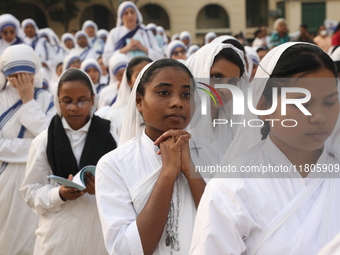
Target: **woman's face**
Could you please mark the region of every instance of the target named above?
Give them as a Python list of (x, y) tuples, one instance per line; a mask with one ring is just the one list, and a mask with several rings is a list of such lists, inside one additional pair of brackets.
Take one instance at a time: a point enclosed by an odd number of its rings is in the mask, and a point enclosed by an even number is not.
[[(211, 85), (224, 83), (222, 84), (228, 84), (237, 86), (241, 76), (240, 69), (238, 66), (231, 62), (223, 58), (218, 58), (213, 64), (210, 70), (210, 81), (214, 84), (209, 84)], [(218, 88), (216, 90), (220, 96), (222, 101), (222, 105), (219, 104), (215, 105), (212, 101), (211, 104), (212, 108), (220, 108), (227, 104), (232, 98), (232, 96), (231, 92), (227, 89), (222, 89)], [(215, 94), (214, 95), (214, 96), (218, 103), (218, 101)]]
[(137, 94), (136, 102), (137, 108), (144, 118), (146, 130), (146, 134), (154, 141), (162, 134), (166, 131), (172, 129), (184, 129), (189, 124), (191, 117), (190, 109), (194, 106), (194, 101), (189, 98), (193, 94), (189, 74), (179, 67), (166, 67), (155, 71), (158, 72), (148, 84), (145, 84), (145, 92), (144, 96)]
[[(334, 74), (327, 69), (324, 68), (316, 72), (306, 75), (295, 82), (292, 87), (305, 88), (311, 93), (311, 99), (303, 105), (312, 115), (306, 115), (297, 107), (293, 104), (287, 104), (286, 109), (286, 115), (281, 115), (281, 96), (278, 97), (278, 101), (277, 108), (274, 113), (266, 116), (260, 116), (262, 120), (267, 119), (276, 119), (275, 123), (271, 124), (269, 136), (276, 146), (285, 154), (301, 151), (309, 151), (318, 150), (323, 147), (326, 140), (332, 132), (336, 124), (339, 113), (339, 106), (338, 91), (336, 81)], [(281, 121), (285, 119), (294, 119), (298, 124), (294, 127), (285, 127), (281, 125)], [(287, 93), (287, 99), (293, 99), (301, 98), (302, 93)], [(284, 124), (292, 126), (296, 123), (292, 121), (288, 121)]]
[(186, 50), (182, 47), (178, 47), (172, 52), (171, 57), (173, 59), (181, 59), (186, 60)]
[(107, 67), (104, 63), (102, 57), (100, 57), (97, 61), (99, 64), (100, 65), (103, 76), (106, 76), (107, 74)]
[(8, 26), (4, 28), (1, 31), (1, 37), (8, 43), (12, 43), (16, 36), (16, 29), (12, 26)]
[(126, 9), (123, 14), (122, 19), (123, 24), (126, 28), (131, 29), (135, 28), (137, 24), (137, 14), (134, 8), (130, 7)]
[(35, 28), (32, 24), (27, 24), (24, 29), (24, 32), (27, 37), (32, 38), (34, 37), (36, 33)]
[(72, 39), (66, 39), (64, 42), (65, 46), (69, 49), (73, 49), (74, 48), (74, 44)]
[(91, 38), (95, 36), (95, 28), (92, 26), (88, 26), (85, 30), (86, 34)]
[(75, 68), (80, 69), (81, 65), (81, 63), (80, 59), (77, 59), (72, 62), (71, 63), (69, 66), (69, 68)]
[(133, 67), (131, 78), (132, 79), (128, 81), (129, 88), (130, 87), (132, 90), (132, 86), (133, 87), (138, 75), (140, 72), (149, 62), (145, 61), (144, 61)]
[(78, 36), (77, 40), (77, 44), (82, 48), (86, 48), (84, 47), (88, 46), (88, 42), (87, 38), (83, 35), (80, 35), (81, 36)]
[(86, 72), (90, 77), (92, 81), (93, 84), (95, 84), (99, 83), (100, 75), (99, 71), (95, 68), (93, 67), (91, 67), (87, 69)]
[[(64, 117), (70, 126), (73, 130), (77, 130), (84, 126), (90, 118), (91, 107), (94, 103), (94, 96), (88, 86), (82, 81), (77, 80), (75, 81), (68, 81), (63, 83), (59, 89), (59, 102), (62, 116)], [(77, 107), (77, 103), (82, 104), (82, 108)]]
[(115, 76), (117, 80), (117, 81), (121, 82), (126, 68), (123, 68), (119, 70), (115, 75)]

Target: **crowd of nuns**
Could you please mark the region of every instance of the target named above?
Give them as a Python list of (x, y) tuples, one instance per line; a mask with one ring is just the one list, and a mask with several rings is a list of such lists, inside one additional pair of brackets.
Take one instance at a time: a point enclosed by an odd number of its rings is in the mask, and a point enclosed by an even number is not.
[[(270, 36), (262, 26), (256, 33), (252, 47), (242, 36), (218, 35), (212, 31), (206, 34), (204, 43), (193, 44), (190, 33), (186, 31), (168, 37), (162, 27), (152, 23), (144, 26), (142, 14), (133, 2), (126, 1), (119, 4), (116, 26), (109, 31), (98, 28), (95, 22), (88, 19), (76, 33), (65, 33), (59, 38), (51, 28), (38, 28), (34, 19), (26, 19), (21, 22), (11, 14), (0, 14), (0, 255), (81, 254), (88, 255), (127, 254), (231, 254), (309, 254), (327, 255), (340, 253), (340, 175), (340, 145), (339, 94), (340, 48), (336, 41), (340, 34), (340, 28), (335, 30), (332, 38), (323, 27), (314, 41), (306, 41), (302, 31), (298, 40), (290, 38), (285, 20), (278, 19)], [(236, 92), (243, 97), (243, 103), (235, 99)], [(95, 165), (95, 172), (81, 171)], [(84, 185), (69, 185), (78, 181)]]

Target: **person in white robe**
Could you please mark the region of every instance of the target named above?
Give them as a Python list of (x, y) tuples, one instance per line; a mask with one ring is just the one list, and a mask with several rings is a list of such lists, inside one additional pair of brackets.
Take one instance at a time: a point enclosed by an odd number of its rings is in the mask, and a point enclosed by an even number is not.
[(14, 254), (31, 255), (33, 251), (35, 239), (35, 231), (38, 225), (38, 217), (29, 209), (20, 195), (19, 188), (24, 178), (27, 159), (30, 146), (33, 139), (48, 126), (52, 117), (55, 113), (52, 94), (42, 88), (42, 78), (40, 72), (40, 58), (32, 48), (24, 44), (9, 46), (2, 54), (0, 60), (0, 103), (0, 202), (1, 206), (0, 215), (0, 254)]
[(114, 126), (108, 121), (93, 115), (98, 101), (94, 87), (89, 76), (80, 69), (69, 69), (61, 75), (55, 95), (55, 102), (57, 113), (53, 118), (49, 127), (33, 140), (29, 153), (25, 178), (20, 188), (21, 193), (26, 203), (39, 217), (39, 225), (36, 229), (36, 240), (33, 254), (66, 254), (103, 255), (107, 254), (104, 244), (101, 227), (96, 206), (94, 175), (85, 176), (86, 189), (81, 191), (74, 188), (68, 188), (46, 177), (52, 174), (72, 180), (73, 176), (82, 168), (89, 165), (96, 165), (101, 156), (115, 148), (118, 141)]
[(88, 35), (89, 42), (89, 46), (95, 51), (96, 55), (96, 59), (102, 55), (104, 50), (104, 45), (103, 40), (99, 37), (97, 35), (98, 27), (96, 23), (91, 20), (88, 20), (84, 22), (82, 26), (82, 30)]
[(163, 52), (164, 56), (165, 55), (167, 44), (168, 46), (169, 40), (167, 36), (163, 27), (162, 26), (158, 26), (156, 27), (157, 33), (157, 34), (161, 36), (163, 39), (163, 44), (161, 48), (162, 48)]
[(72, 68), (76, 68), (80, 69), (81, 65), (81, 61), (82, 62), (78, 54), (74, 53), (70, 53), (65, 57), (63, 61), (62, 72), (63, 74), (67, 69)]
[[(287, 115), (283, 116), (277, 110), (267, 116), (260, 115), (261, 120), (268, 118), (297, 118), (299, 124), (295, 127), (270, 126), (262, 131), (260, 126), (240, 128), (220, 166), (235, 166), (235, 173), (223, 173), (208, 183), (198, 209), (191, 248), (191, 254), (293, 254), (315, 254), (335, 237), (340, 229), (340, 208), (337, 197), (340, 191), (340, 180), (336, 170), (339, 165), (339, 122), (337, 123), (339, 112), (339, 99), (336, 70), (330, 58), (316, 45), (304, 43), (285, 43), (271, 50), (261, 61), (254, 80), (252, 98), (254, 106), (259, 110), (267, 110), (271, 105), (267, 92), (273, 86), (284, 86), (288, 83), (276, 83), (268, 78), (301, 77), (293, 86), (305, 88), (311, 92), (311, 99), (306, 106), (311, 115), (304, 115), (296, 106), (287, 106)], [(277, 167), (276, 171), (249, 172), (241, 170), (260, 166)], [(243, 120), (258, 119), (257, 115), (246, 109)], [(301, 93), (293, 93), (292, 98), (301, 97)], [(316, 170), (323, 165), (323, 171)], [(243, 177), (223, 179), (223, 177)], [(316, 79), (322, 77), (326, 80)]]
[(104, 64), (102, 56), (101, 56), (97, 59), (99, 66), (100, 64), (100, 66), (102, 73), (100, 81), (101, 84), (105, 84), (108, 85), (109, 81), (109, 76), (108, 67)]
[(124, 72), (129, 62), (129, 61), (128, 57), (124, 54), (119, 53), (112, 56), (109, 63), (109, 71), (110, 81), (108, 85), (104, 88), (103, 88), (101, 96), (99, 100), (98, 109), (99, 111), (95, 112), (100, 116), (104, 117), (107, 113), (110, 107), (111, 106), (116, 102), (119, 88), (123, 77)]
[(209, 32), (205, 35), (205, 39), (204, 43), (207, 44), (209, 43), (217, 37), (217, 36), (215, 32)]
[(180, 60), (183, 60), (184, 63), (187, 58), (186, 54), (187, 52), (186, 47), (184, 43), (182, 41), (178, 40), (173, 40), (175, 41), (172, 41), (168, 44), (166, 52), (166, 56), (169, 58)]
[(54, 50), (49, 42), (44, 37), (40, 37), (38, 34), (39, 29), (38, 28), (34, 20), (30, 19), (26, 19), (22, 21), (21, 26), (25, 34), (24, 42), (28, 45), (30, 46), (36, 51), (40, 58), (42, 63), (42, 66), (45, 70), (48, 76), (48, 79), (51, 80), (53, 76), (53, 73), (56, 67), (58, 59), (57, 60), (55, 54)]
[(188, 31), (182, 31), (179, 36), (179, 39), (185, 44), (186, 48), (186, 50), (190, 47), (192, 42), (191, 35)]
[[(169, 114), (173, 116), (190, 116), (190, 107), (198, 107), (199, 101), (196, 95), (194, 84), (190, 82), (191, 75), (189, 70), (180, 62), (170, 59), (162, 59), (145, 66), (138, 76), (129, 99), (127, 111), (122, 130), (119, 147), (102, 158), (97, 165), (96, 184), (96, 191), (97, 203), (100, 216), (107, 250), (111, 254), (188, 254), (192, 232), (192, 225), (195, 217), (197, 204), (205, 182), (198, 176), (193, 175), (189, 177), (186, 169), (188, 161), (184, 162), (185, 158), (193, 161), (193, 164), (209, 164), (211, 155), (208, 149), (195, 141), (186, 140), (188, 133), (183, 130), (172, 130), (185, 128), (190, 120), (186, 118), (185, 122), (175, 117), (173, 121), (164, 119), (162, 115)], [(171, 135), (173, 131), (187, 141), (183, 150), (182, 172), (176, 172), (176, 165), (171, 166), (172, 174), (166, 175), (167, 158), (172, 156), (159, 140)], [(147, 105), (140, 107), (138, 102), (144, 86), (145, 90), (144, 98), (142, 102), (146, 104), (151, 92), (162, 81), (166, 85), (160, 85), (158, 90), (170, 93), (167, 99), (167, 93), (158, 92), (157, 103), (146, 109)], [(158, 137), (153, 128), (159, 129), (159, 139), (154, 143)], [(191, 100), (185, 96), (186, 91), (192, 96)], [(195, 114), (191, 120), (190, 126), (194, 124)], [(154, 119), (162, 118), (161, 124)], [(149, 81), (146, 85), (142, 85), (145, 79)], [(116, 211), (112, 208), (121, 208)], [(190, 101), (194, 98), (198, 100)], [(165, 70), (156, 70), (160, 68)]]
[(109, 109), (105, 117), (107, 119), (111, 121), (115, 125), (117, 129), (118, 135), (120, 135), (122, 127), (126, 112), (128, 102), (131, 92), (131, 90), (139, 73), (147, 64), (152, 62), (151, 58), (143, 57), (136, 57), (131, 60), (128, 64), (127, 68), (125, 70), (122, 81), (119, 88), (117, 96), (117, 100)]
[(63, 49), (64, 49), (67, 54), (74, 48), (75, 48), (76, 42), (74, 35), (70, 33), (64, 33), (61, 38), (61, 45)]
[(188, 50), (186, 54), (187, 59), (188, 58), (196, 52), (200, 47), (196, 44), (192, 45), (191, 45)]
[(89, 43), (89, 39), (86, 33), (85, 32), (80, 30), (75, 35), (76, 44), (74, 49), (70, 50), (70, 53), (68, 54), (75, 54), (79, 56), (82, 62), (83, 60), (90, 58), (95, 58), (96, 60), (96, 55), (95, 50), (91, 47)]
[(41, 37), (45, 37), (46, 39), (51, 45), (54, 50), (54, 52), (55, 58), (57, 63), (62, 62), (67, 55), (68, 54), (67, 52), (62, 46), (59, 38), (54, 31), (50, 28), (42, 28), (44, 29), (39, 29), (38, 36)]
[(11, 14), (4, 14), (0, 15), (0, 56), (4, 50), (11, 45), (15, 45), (23, 43), (24, 34), (20, 27), (20, 23), (18, 19)]
[[(200, 89), (199, 94), (202, 100), (206, 100), (206, 114), (202, 115), (199, 122), (191, 131), (192, 134), (206, 139), (208, 144), (213, 142), (218, 147), (222, 155), (226, 152), (237, 131), (238, 125), (231, 125), (231, 120), (238, 123), (238, 117), (232, 114), (233, 106), (233, 97), (227, 89), (214, 89), (215, 84), (230, 84), (239, 87), (242, 91), (246, 92), (248, 87), (248, 81), (247, 72), (245, 69), (245, 65), (243, 52), (230, 44), (214, 43), (210, 43), (201, 48), (191, 57), (187, 60), (186, 64), (193, 74), (197, 82), (202, 82), (198, 86)], [(214, 126), (213, 122), (218, 119), (225, 124), (218, 124)], [(205, 90), (211, 91), (213, 98), (209, 97)], [(220, 163), (221, 158), (215, 163)]]
[(102, 73), (101, 68), (99, 64), (96, 59), (90, 58), (88, 58), (81, 63), (81, 65), (80, 69), (87, 73), (89, 75), (96, 90), (96, 92), (99, 98), (100, 98), (100, 94), (102, 90), (103, 89), (108, 85), (100, 83)]
[(109, 33), (106, 29), (99, 29), (97, 32), (97, 37), (101, 38), (104, 45), (105, 45), (107, 38), (107, 37)]
[[(108, 65), (110, 58), (113, 54), (119, 53), (126, 54), (130, 61), (133, 57), (141, 56), (147, 56), (153, 60), (163, 58), (162, 50), (159, 46), (151, 31), (146, 30), (142, 24), (143, 22), (143, 18), (137, 6), (131, 1), (125, 1), (119, 5), (117, 16), (117, 25), (109, 33), (105, 46), (103, 55), (104, 63)], [(133, 15), (133, 18), (129, 17)]]

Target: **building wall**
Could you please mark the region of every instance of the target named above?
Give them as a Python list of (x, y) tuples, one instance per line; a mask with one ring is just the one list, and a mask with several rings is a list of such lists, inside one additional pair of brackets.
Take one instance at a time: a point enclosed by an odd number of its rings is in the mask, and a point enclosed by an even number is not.
[[(196, 23), (197, 15), (203, 7), (209, 4), (217, 4), (224, 8), (229, 17), (230, 28), (213, 29), (218, 34), (235, 34), (243, 31), (248, 38), (252, 38), (254, 31), (258, 28), (246, 28), (246, 0), (216, 0), (212, 2), (205, 0), (189, 0), (185, 1), (181, 0), (138, 0), (136, 5), (140, 8), (147, 4), (156, 4), (162, 7), (168, 14), (170, 21), (170, 29), (165, 32), (170, 36), (176, 33), (186, 30), (190, 32), (194, 43), (202, 43), (204, 36), (211, 29), (196, 29)], [(89, 3), (80, 2), (78, 5), (80, 11), (78, 17), (70, 21), (69, 29), (81, 29), (81, 23), (80, 25), (81, 16), (85, 9), (95, 4), (103, 6), (112, 12), (115, 18), (116, 17), (119, 0), (111, 0), (111, 2), (104, 0), (93, 0)], [(285, 2), (286, 18), (288, 26), (291, 32), (296, 31), (301, 23), (301, 2), (306, 2), (308, 1), (286, 0)], [(333, 20), (340, 20), (338, 13), (340, 9), (340, 0), (328, 0), (326, 6), (326, 18)], [(57, 22), (48, 19), (48, 15), (42, 6), (37, 3), (33, 0), (19, 0), (22, 2), (34, 4), (40, 8), (45, 14), (48, 21), (48, 26), (52, 28), (60, 36), (65, 32), (61, 24)], [(268, 10), (276, 10), (276, 4), (281, 0), (268, 0)], [(273, 17), (268, 17), (269, 31), (271, 31), (275, 18)], [(309, 0), (309, 2), (315, 2), (315, 0)]]

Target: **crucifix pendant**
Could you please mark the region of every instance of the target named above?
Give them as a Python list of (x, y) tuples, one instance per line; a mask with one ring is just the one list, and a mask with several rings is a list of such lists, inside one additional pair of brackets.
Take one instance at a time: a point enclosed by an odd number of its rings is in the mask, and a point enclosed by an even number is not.
[(170, 236), (167, 236), (166, 241), (165, 239), (166, 243), (166, 246), (170, 246), (171, 242), (170, 240)]

